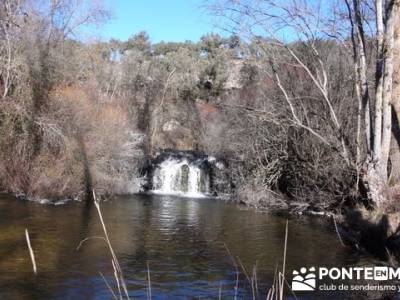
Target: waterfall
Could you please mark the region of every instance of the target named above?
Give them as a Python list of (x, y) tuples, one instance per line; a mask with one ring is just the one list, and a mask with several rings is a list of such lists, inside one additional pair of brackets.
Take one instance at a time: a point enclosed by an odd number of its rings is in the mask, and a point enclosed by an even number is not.
[(168, 156), (156, 165), (153, 171), (152, 182), (153, 188), (151, 192), (161, 194), (177, 195), (187, 197), (204, 197), (209, 196), (210, 182), (210, 176), (206, 166), (207, 159), (187, 157)]

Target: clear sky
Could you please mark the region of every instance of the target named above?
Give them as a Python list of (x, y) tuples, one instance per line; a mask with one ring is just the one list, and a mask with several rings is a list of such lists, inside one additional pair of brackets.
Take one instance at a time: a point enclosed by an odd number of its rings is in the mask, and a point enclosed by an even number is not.
[(215, 32), (221, 33), (213, 24), (213, 18), (209, 16), (204, 7), (204, 0), (104, 0), (107, 7), (111, 9), (113, 16), (111, 20), (101, 28), (101, 34), (103, 39), (116, 38), (122, 40), (126, 40), (132, 35), (140, 31), (146, 31), (150, 36), (152, 42), (167, 41), (183, 41), (188, 40), (197, 41), (204, 33)]

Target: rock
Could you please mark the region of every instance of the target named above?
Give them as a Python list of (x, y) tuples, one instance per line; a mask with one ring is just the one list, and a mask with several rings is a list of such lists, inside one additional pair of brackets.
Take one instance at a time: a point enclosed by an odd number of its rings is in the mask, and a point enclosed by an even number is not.
[(168, 121), (163, 124), (162, 129), (165, 132), (170, 132), (180, 130), (182, 129), (182, 125), (176, 120), (173, 119)]
[(219, 160), (213, 157), (212, 156), (211, 163), (211, 171), (210, 173), (211, 177), (212, 189), (215, 194), (220, 195), (228, 195), (232, 194), (233, 190), (232, 183), (227, 165), (227, 163), (222, 160)]
[(237, 60), (233, 60), (229, 66), (229, 69), (227, 73), (228, 77), (225, 84), (225, 89), (239, 89), (242, 87), (240, 77), (240, 70), (242, 69), (243, 65), (243, 60), (241, 59), (235, 59)]
[(400, 214), (398, 213), (389, 213), (386, 215), (388, 219), (387, 234), (389, 236), (393, 235), (397, 233), (398, 233), (400, 225)]
[[(388, 237), (397, 233), (399, 229), (400, 221), (400, 214), (396, 213), (386, 213), (380, 210), (375, 210), (371, 211), (364, 209), (359, 209), (352, 212), (353, 218), (358, 215), (356, 219), (358, 224), (357, 225), (361, 224), (363, 228), (367, 227), (366, 224), (370, 226), (375, 226), (373, 227), (379, 226), (382, 234)], [(352, 227), (357, 227), (354, 223)]]
[(398, 231), (399, 229), (400, 215), (395, 213), (385, 213), (380, 210), (376, 210), (370, 211), (364, 208), (349, 211), (346, 215), (343, 225), (354, 237), (360, 247), (381, 260), (388, 260), (388, 253), (395, 255), (397, 259), (400, 257), (399, 245), (400, 246)]
[(163, 102), (163, 109), (158, 108), (154, 108), (151, 117), (151, 127), (149, 135), (150, 139), (150, 143), (152, 151), (159, 149), (194, 150), (198, 149), (198, 139), (200, 135), (200, 122), (195, 105), (193, 101), (184, 101), (181, 99), (176, 99)]

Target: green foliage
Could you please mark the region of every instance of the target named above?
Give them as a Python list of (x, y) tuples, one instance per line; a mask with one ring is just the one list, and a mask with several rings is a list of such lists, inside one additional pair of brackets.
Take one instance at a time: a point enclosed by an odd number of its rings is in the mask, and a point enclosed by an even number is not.
[(207, 34), (201, 37), (200, 46), (201, 51), (206, 54), (207, 57), (213, 58), (219, 54), (223, 45), (224, 41), (218, 34), (216, 34), (210, 33), (212, 34)]
[(127, 40), (124, 44), (122, 49), (124, 52), (130, 50), (135, 50), (141, 52), (145, 54), (150, 54), (151, 48), (151, 44), (149, 36), (146, 32), (142, 31), (134, 35)]
[(183, 49), (186, 49), (192, 53), (197, 55), (199, 53), (199, 49), (198, 45), (190, 41), (188, 41), (183, 43), (177, 42), (161, 42), (153, 45), (153, 55), (156, 56), (163, 56), (171, 52), (177, 52)]

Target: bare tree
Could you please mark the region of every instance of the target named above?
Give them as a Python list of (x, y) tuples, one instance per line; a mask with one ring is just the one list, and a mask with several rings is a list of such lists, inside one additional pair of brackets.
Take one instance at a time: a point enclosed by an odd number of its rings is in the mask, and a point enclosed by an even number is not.
[[(369, 198), (373, 201), (376, 206), (383, 206), (388, 199), (388, 195), (385, 192), (388, 186), (388, 165), (390, 151), (394, 158), (396, 151), (392, 148), (392, 152), (390, 149), (392, 133), (392, 129), (397, 124), (392, 124), (392, 118), (393, 90), (395, 27), (394, 23), (400, 12), (398, 9), (399, 2), (395, 0), (387, 1), (375, 0), (376, 46), (375, 90), (374, 117), (374, 124), (372, 132), (373, 139), (367, 140), (368, 148), (372, 150), (367, 156), (365, 167), (364, 179), (369, 191)], [(354, 0), (352, 8), (347, 2), (350, 13), (350, 21), (357, 23), (357, 33), (363, 32), (365, 24), (362, 17), (360, 9), (361, 5), (365, 5), (365, 1)], [(359, 42), (352, 42), (356, 50), (355, 61), (355, 66), (363, 66), (363, 53), (365, 53), (365, 43)], [(361, 67), (356, 69), (358, 70), (359, 78), (366, 78), (367, 69)], [(359, 79), (357, 88), (360, 89), (368, 83)], [(365, 128), (369, 127), (369, 120), (366, 120)], [(367, 109), (364, 105), (364, 110)]]
[(22, 7), (24, 1), (16, 0), (4, 0), (0, 5), (0, 84), (2, 87), (2, 91), (1, 95), (2, 99), (8, 96), (11, 88), (15, 82), (18, 75), (18, 67), (21, 62), (18, 56), (20, 44), (18, 40), (20, 36), (21, 26), (23, 26), (24, 14)]
[[(303, 70), (320, 94), (319, 101), (325, 102), (330, 118), (330, 124), (336, 131), (336, 140), (332, 148), (341, 149), (343, 159), (350, 165), (355, 165), (368, 190), (368, 197), (377, 206), (383, 206), (389, 197), (384, 193), (388, 186), (388, 165), (390, 149), (392, 130), (392, 107), (398, 106), (396, 98), (397, 86), (395, 68), (395, 45), (398, 41), (395, 23), (399, 13), (399, 0), (380, 0), (368, 1), (364, 0), (316, 1), (285, 1), (264, 0), (256, 2), (240, 1), (216, 1), (210, 6), (214, 13), (228, 21), (224, 28), (231, 31), (240, 32), (248, 36), (259, 34), (265, 35), (270, 44), (286, 50), (287, 56), (270, 56), (276, 81), (292, 114), (294, 124), (307, 130), (324, 143), (328, 141), (318, 132), (318, 128), (310, 126), (298, 117), (300, 113), (293, 104), (292, 90), (283, 84), (278, 71), (284, 66), (291, 65)], [(316, 45), (319, 39), (333, 39), (342, 44), (344, 48), (351, 50), (348, 54), (353, 58), (355, 91), (358, 107), (357, 128), (355, 134), (346, 136), (333, 99), (335, 91), (330, 89), (332, 79), (324, 59), (319, 52)], [(369, 74), (370, 67), (367, 61), (367, 45), (366, 31), (375, 39), (376, 44), (374, 97), (371, 98)], [(362, 156), (361, 127), (364, 129), (366, 153)], [(299, 42), (306, 53), (307, 61), (301, 56), (296, 46)], [(352, 148), (356, 148), (356, 158), (350, 155)], [(359, 168), (362, 163), (364, 168)]]

